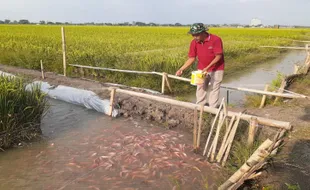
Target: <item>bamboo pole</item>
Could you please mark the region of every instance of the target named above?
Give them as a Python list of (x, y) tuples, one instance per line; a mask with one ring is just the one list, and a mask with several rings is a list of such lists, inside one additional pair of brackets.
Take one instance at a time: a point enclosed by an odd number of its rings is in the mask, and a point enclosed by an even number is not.
[(226, 144), (226, 146), (224, 146), (224, 152), (225, 152), (222, 164), (222, 166), (225, 166), (227, 160), (232, 144), (235, 137), (236, 132), (239, 124), (242, 113), (239, 113), (238, 117), (237, 115), (237, 119), (228, 138)]
[(249, 147), (253, 146), (255, 135), (256, 128), (257, 124), (257, 120), (258, 119), (255, 118), (251, 119), (249, 129), (248, 135), (248, 139), (247, 143), (248, 147)]
[(171, 85), (170, 87), (170, 82), (169, 82), (167, 73), (164, 73), (165, 77), (165, 81), (168, 88), (170, 92), (172, 92)]
[(201, 105), (200, 110), (200, 115), (198, 128), (198, 132), (197, 145), (197, 149), (199, 149), (200, 145), (201, 131), (203, 119), (203, 113), (204, 105)]
[(216, 133), (214, 140), (213, 147), (211, 155), (211, 162), (213, 162), (215, 157), (216, 147), (217, 149), (218, 140), (220, 132), (225, 120), (226, 120), (226, 115), (224, 115), (222, 119), (222, 120), (219, 121), (219, 123)]
[(112, 116), (113, 106), (114, 99), (116, 91), (116, 89), (115, 88), (111, 90), (110, 105), (109, 110), (109, 114), (107, 115)]
[(225, 117), (225, 121), (226, 129), (228, 128), (228, 117), (227, 119), (228, 113), (227, 106), (226, 102), (224, 102), (223, 107)]
[[(186, 108), (194, 110), (197, 105), (197, 104), (190, 103), (188, 102), (184, 102), (168, 98), (153, 95), (137, 92), (121, 89), (117, 88), (117, 92), (118, 92), (129, 95), (136, 96), (142, 98), (150, 99), (151, 100), (169, 104)], [(289, 130), (292, 128), (290, 122), (287, 122), (270, 119), (261, 117), (256, 117), (258, 121), (259, 124), (279, 128), (283, 128)], [(218, 113), (220, 109), (211, 107), (205, 106), (204, 111), (212, 114), (216, 114)], [(245, 114), (241, 114), (241, 119), (248, 121), (253, 117), (255, 117), (256, 116)], [(231, 117), (234, 115), (236, 116), (240, 113), (229, 111), (228, 112), (228, 116)], [(112, 89), (114, 88), (110, 88), (108, 89)]]
[(227, 128), (224, 136), (222, 142), (221, 146), (216, 159), (218, 163), (219, 162), (220, 162), (222, 158), (224, 151), (224, 146), (226, 143), (227, 139), (232, 127), (234, 122), (236, 118), (236, 116), (233, 116), (230, 121), (228, 128)]
[(270, 48), (285, 49), (289, 49), (300, 50), (304, 50), (307, 48), (301, 47), (293, 47), (279, 46), (261, 46), (259, 47), (266, 48)]
[(43, 62), (44, 61), (40, 60), (41, 71), (41, 75), (42, 79), (45, 79), (44, 70), (43, 66)]
[[(263, 95), (261, 103), (259, 109), (260, 107), (260, 109), (264, 107), (266, 100), (266, 95)], [(264, 91), (268, 91), (269, 86), (270, 85), (266, 84), (264, 90)]]
[[(286, 81), (284, 78), (281, 83), (281, 85), (278, 91), (278, 93), (283, 93), (284, 91), (284, 89), (286, 85)], [(278, 97), (277, 96), (273, 104), (274, 105), (278, 102), (280, 98)]]
[(62, 40), (62, 44), (63, 60), (63, 64), (64, 76), (66, 76), (66, 47), (65, 32), (64, 27), (61, 27)]
[(265, 91), (261, 90), (251, 89), (244, 88), (234, 87), (220, 86), (223, 88), (235, 90), (249, 92), (260, 94), (274, 96), (286, 98), (305, 98), (305, 97), (292, 94), (284, 93), (286, 94), (281, 93)]
[[(208, 159), (211, 155), (212, 152), (214, 148), (214, 143), (216, 135), (215, 133), (215, 135), (212, 142), (210, 147), (206, 158)], [(219, 119), (217, 124), (217, 128), (218, 130), (219, 126), (221, 123), (224, 117), (224, 115), (222, 111), (221, 110), (219, 117)], [(216, 132), (217, 134), (217, 131)]]
[(294, 64), (294, 70), (293, 74), (298, 74), (300, 66), (299, 66), (296, 64)]
[(214, 119), (211, 127), (210, 130), (205, 146), (203, 154), (203, 156), (205, 156), (207, 149), (211, 136), (213, 132), (213, 129), (215, 125), (217, 119), (219, 115), (223, 105), (224, 98), (223, 98), (219, 108), (217, 111), (216, 115)]
[(310, 41), (297, 40), (292, 40), (296, 42), (297, 42), (310, 43)]
[(193, 137), (193, 147), (195, 151), (197, 148), (197, 109), (195, 106), (194, 113), (194, 122)]
[(161, 93), (164, 94), (165, 92), (165, 75), (163, 72), (162, 79), (162, 88)]
[(224, 190), (228, 189), (233, 185), (239, 181), (244, 175), (245, 174), (250, 171), (251, 168), (258, 164), (262, 161), (268, 156), (268, 152), (266, 151), (272, 144), (274, 142), (268, 139), (262, 143), (259, 147), (251, 156), (244, 165), (243, 165), (239, 168), (237, 172), (236, 172), (223, 184), (219, 187), (219, 190)]

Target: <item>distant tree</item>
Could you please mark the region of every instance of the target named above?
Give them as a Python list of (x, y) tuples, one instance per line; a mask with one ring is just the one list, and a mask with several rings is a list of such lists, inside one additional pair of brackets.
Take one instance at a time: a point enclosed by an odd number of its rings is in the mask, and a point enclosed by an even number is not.
[(182, 26), (182, 24), (178, 23), (173, 24), (176, 26)]
[(140, 26), (145, 26), (147, 25), (143, 22), (136, 22), (135, 25)]
[(64, 23), (60, 22), (55, 22), (56, 25), (62, 25)]
[(152, 26), (157, 26), (158, 24), (151, 22), (147, 25)]
[(18, 24), (18, 22), (19, 21), (15, 20), (14, 19), (13, 24)]
[(47, 23), (46, 22), (42, 20), (39, 22), (39, 23), (43, 25)]
[(49, 25), (53, 25), (54, 23), (50, 21), (47, 21), (48, 26)]
[(9, 24), (10, 22), (10, 20), (6, 19), (4, 21), (5, 24)]
[(30, 22), (28, 20), (24, 19), (21, 20), (20, 19), (18, 23), (21, 24), (30, 24)]
[(70, 25), (70, 23), (69, 22), (65, 22), (65, 25)]
[(0, 19), (0, 24), (4, 24), (5, 22), (1, 20)]

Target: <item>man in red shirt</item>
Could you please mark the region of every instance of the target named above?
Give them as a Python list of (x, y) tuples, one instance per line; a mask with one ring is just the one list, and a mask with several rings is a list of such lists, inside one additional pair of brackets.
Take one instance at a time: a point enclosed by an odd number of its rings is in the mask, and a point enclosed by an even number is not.
[[(182, 75), (183, 71), (195, 62), (196, 58), (198, 59), (197, 69), (202, 71), (206, 73), (211, 77), (209, 81), (205, 85), (208, 87), (206, 89), (203, 84), (197, 84), (197, 88), (196, 95), (197, 100), (196, 103), (202, 105), (206, 105), (208, 102), (210, 107), (217, 107), (219, 102), (220, 86), (223, 78), (224, 70), (224, 61), (223, 46), (221, 38), (215, 35), (208, 33), (208, 29), (201, 23), (195, 23), (190, 27), (190, 31), (188, 33), (192, 35), (194, 39), (191, 42), (189, 51), (188, 55), (188, 59), (185, 63), (176, 73), (177, 77), (178, 76)], [(207, 100), (207, 93), (209, 96)]]

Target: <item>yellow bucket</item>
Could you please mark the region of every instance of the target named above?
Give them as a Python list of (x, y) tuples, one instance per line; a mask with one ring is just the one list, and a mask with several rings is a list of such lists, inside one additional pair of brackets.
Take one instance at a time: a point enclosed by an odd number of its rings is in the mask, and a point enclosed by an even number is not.
[(202, 84), (204, 83), (205, 75), (206, 74), (203, 74), (201, 70), (197, 70), (199, 71), (193, 71), (191, 74), (191, 82), (189, 82), (193, 85)]

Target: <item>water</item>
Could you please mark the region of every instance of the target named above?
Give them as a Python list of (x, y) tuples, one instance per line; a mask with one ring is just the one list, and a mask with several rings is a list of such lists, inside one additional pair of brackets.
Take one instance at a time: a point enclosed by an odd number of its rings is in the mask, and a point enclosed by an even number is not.
[(192, 138), (190, 134), (179, 131), (168, 130), (142, 121), (138, 122), (132, 119), (122, 118), (113, 119), (97, 112), (55, 100), (49, 100), (52, 105), (47, 114), (42, 121), (42, 128), (45, 140), (41, 142), (37, 142), (25, 147), (12, 149), (0, 154), (0, 190), (22, 189), (24, 190), (75, 189), (175, 189), (180, 187), (184, 189), (202, 189), (205, 184), (211, 187), (217, 184), (219, 168), (204, 161), (202, 157), (193, 153), (191, 148)]
[[(302, 63), (306, 60), (306, 55), (304, 51), (299, 51), (291, 51), (285, 55), (281, 57), (271, 61), (265, 63), (252, 66), (248, 69), (238, 72), (232, 76), (228, 78), (224, 78), (222, 85), (232, 87), (241, 87), (246, 88), (263, 90), (266, 84), (271, 84), (271, 81), (277, 78), (278, 73), (282, 74), (287, 75), (293, 74), (294, 68), (294, 63)], [(245, 92), (229, 90), (229, 103), (236, 105), (242, 106), (244, 104), (245, 96)], [(221, 87), (220, 94), (220, 100), (224, 97), (227, 101), (227, 90)], [(195, 94), (190, 94), (189, 98), (191, 102), (195, 102)]]

